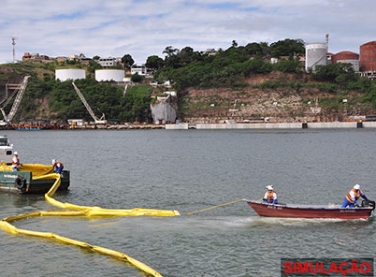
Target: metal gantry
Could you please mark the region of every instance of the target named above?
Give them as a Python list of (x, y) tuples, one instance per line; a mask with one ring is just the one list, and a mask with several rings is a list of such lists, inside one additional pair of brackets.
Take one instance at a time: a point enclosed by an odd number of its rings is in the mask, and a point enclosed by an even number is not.
[(75, 84), (73, 81), (72, 84), (73, 85), (75, 90), (78, 95), (89, 113), (93, 119), (95, 124), (106, 124), (107, 122), (107, 120), (105, 120), (105, 114), (103, 113), (101, 118), (98, 118), (94, 113), (89, 105), (83, 95), (79, 89)]
[[(27, 86), (28, 80), (31, 76), (27, 75), (28, 76), (25, 76), (19, 90), (15, 92), (17, 93), (17, 94), (10, 111), (8, 115), (7, 116), (2, 106), (0, 109), (4, 117), (4, 121), (0, 122), (0, 125), (12, 124), (11, 123), (19, 107), (23, 96)], [(10, 100), (13, 97), (10, 97), (9, 99)], [(8, 102), (7, 100), (6, 105)]]

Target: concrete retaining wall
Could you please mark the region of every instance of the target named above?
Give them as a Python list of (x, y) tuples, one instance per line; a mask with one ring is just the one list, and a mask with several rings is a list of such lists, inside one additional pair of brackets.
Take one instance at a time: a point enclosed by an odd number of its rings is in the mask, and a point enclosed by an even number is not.
[(360, 128), (376, 128), (376, 122), (311, 122), (309, 123), (251, 123), (241, 124), (243, 123), (235, 124), (196, 124), (194, 128), (194, 126), (188, 126), (188, 123), (172, 124), (166, 124), (165, 129), (214, 129), (307, 129), (337, 129), (342, 128), (346, 129), (353, 128), (353, 129)]
[(303, 124), (299, 123), (251, 123), (247, 123), (245, 124), (198, 124), (196, 125), (196, 129), (301, 129)]
[(165, 127), (166, 130), (179, 130), (184, 129), (188, 130), (188, 123), (181, 123), (177, 124), (166, 124)]
[(328, 128), (332, 128), (330, 129), (337, 128), (357, 128), (357, 122), (316, 122), (312, 123), (307, 123), (308, 128), (314, 129), (315, 128), (319, 129)]

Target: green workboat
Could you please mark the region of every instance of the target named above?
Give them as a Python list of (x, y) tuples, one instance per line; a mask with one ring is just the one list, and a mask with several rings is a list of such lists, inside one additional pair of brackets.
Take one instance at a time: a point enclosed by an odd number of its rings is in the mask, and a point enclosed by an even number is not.
[[(12, 171), (11, 166), (4, 164), (0, 164), (0, 191), (5, 191), (21, 193), (44, 193), (48, 192), (56, 180), (56, 175), (54, 172), (52, 165), (36, 164), (24, 164), (19, 167), (19, 171)], [(70, 184), (70, 180), (69, 171), (64, 170), (61, 175), (61, 183), (58, 190), (67, 190)]]
[[(9, 143), (7, 136), (0, 136), (0, 191), (6, 191), (24, 194), (33, 193), (47, 193), (56, 180), (56, 175), (54, 171), (53, 165), (39, 164), (21, 164), (18, 171), (12, 171), (11, 160), (14, 153), (13, 150), (13, 145)], [(61, 183), (58, 190), (67, 190), (70, 184), (70, 173), (68, 170), (64, 170), (61, 174)]]

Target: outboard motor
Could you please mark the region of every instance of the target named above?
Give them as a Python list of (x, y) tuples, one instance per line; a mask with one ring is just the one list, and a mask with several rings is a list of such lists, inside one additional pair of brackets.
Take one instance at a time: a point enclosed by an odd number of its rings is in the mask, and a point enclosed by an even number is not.
[(363, 200), (361, 204), (361, 207), (370, 207), (374, 208), (371, 210), (375, 210), (375, 201), (369, 200)]

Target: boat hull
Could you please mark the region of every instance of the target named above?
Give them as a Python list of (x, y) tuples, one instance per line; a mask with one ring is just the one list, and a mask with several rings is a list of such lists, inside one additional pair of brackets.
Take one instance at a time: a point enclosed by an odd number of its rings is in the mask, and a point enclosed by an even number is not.
[[(57, 179), (52, 177), (51, 178), (47, 176), (49, 173), (44, 174), (34, 178), (33, 171), (15, 171), (17, 172), (9, 171), (0, 171), (0, 191), (12, 192), (16, 193), (25, 194), (42, 194), (48, 192)], [(61, 176), (61, 182), (58, 191), (67, 190), (70, 184), (70, 171), (64, 170)]]
[[(40, 179), (38, 180), (31, 180), (30, 186), (29, 187), (26, 193), (33, 194), (42, 194), (48, 192), (53, 185), (55, 183), (56, 179)], [(67, 190), (70, 184), (70, 172), (66, 170), (61, 174), (61, 183), (57, 191), (62, 191)]]
[(310, 206), (306, 205), (288, 205), (290, 204), (282, 205), (272, 205), (254, 201), (250, 200), (246, 200), (247, 203), (258, 215), (268, 217), (293, 218), (316, 218), (339, 219), (366, 219), (370, 217), (374, 208), (370, 207), (348, 208), (342, 208), (338, 205), (329, 206), (321, 205), (314, 205)]

